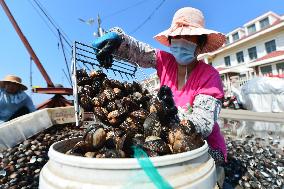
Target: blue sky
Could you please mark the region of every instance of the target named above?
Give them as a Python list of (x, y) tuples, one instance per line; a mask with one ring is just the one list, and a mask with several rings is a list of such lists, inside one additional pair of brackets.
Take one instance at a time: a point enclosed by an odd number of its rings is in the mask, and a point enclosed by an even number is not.
[[(233, 1), (229, 0), (166, 0), (162, 5), (140, 29), (133, 33), (136, 28), (144, 22), (163, 0), (89, 0), (38, 0), (47, 11), (47, 12), (67, 35), (71, 41), (80, 41), (89, 44), (96, 38), (92, 35), (97, 28), (97, 24), (89, 25), (81, 22), (78, 18), (88, 20), (90, 17), (95, 19), (99, 13), (102, 19), (102, 27), (106, 29), (116, 26), (123, 28), (125, 32), (140, 40), (149, 44), (154, 47), (166, 50), (167, 49), (154, 40), (153, 36), (166, 29), (170, 26), (172, 17), (177, 9), (187, 6), (191, 6), (199, 9), (204, 13), (207, 28), (227, 33), (241, 26), (247, 22), (269, 11), (282, 15), (284, 14), (284, 4), (283, 0), (237, 0)], [(62, 70), (65, 69), (64, 57), (60, 47), (58, 47), (59, 40), (53, 27), (49, 23), (49, 28), (46, 24), (47, 20), (43, 21), (43, 19), (34, 8), (35, 4), (33, 0), (5, 0), (7, 4), (23, 32), (49, 75), (54, 83), (60, 83), (68, 87), (68, 82)], [(0, 11), (0, 60), (1, 64), (0, 75), (1, 80), (6, 74), (15, 74), (22, 77), (24, 85), (30, 86), (30, 56), (12, 26), (1, 6)], [(32, 66), (32, 81), (34, 86), (40, 86), (45, 87), (46, 83), (34, 63)], [(45, 95), (31, 94), (30, 90), (27, 92), (31, 95), (36, 105), (42, 102), (42, 101), (51, 97), (50, 95)], [(146, 74), (154, 73), (154, 69), (149, 69), (145, 70)], [(72, 58), (68, 52), (67, 57), (68, 61)], [(67, 45), (65, 49), (70, 50)], [(140, 72), (138, 77), (142, 77)], [(49, 29), (52, 28), (53, 32)]]

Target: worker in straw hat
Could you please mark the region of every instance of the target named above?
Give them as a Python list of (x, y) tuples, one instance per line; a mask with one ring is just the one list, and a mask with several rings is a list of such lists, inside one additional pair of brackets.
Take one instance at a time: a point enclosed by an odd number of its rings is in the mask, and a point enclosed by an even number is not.
[(31, 99), (24, 91), (27, 90), (27, 87), (21, 83), (21, 78), (17, 76), (11, 75), (7, 75), (4, 79), (0, 81), (0, 124), (25, 114), (35, 111), (36, 109)]
[(210, 147), (209, 152), (214, 159), (217, 165), (223, 164), (226, 160), (227, 155), (225, 141), (220, 131), (217, 121), (220, 110), (222, 105), (221, 101), (224, 95), (222, 84), (218, 71), (211, 66), (207, 64), (202, 60), (197, 60), (197, 55), (214, 51), (221, 47), (225, 41), (225, 36), (221, 33), (204, 28), (204, 17), (201, 11), (197, 9), (189, 7), (185, 7), (178, 10), (174, 15), (170, 28), (154, 36), (157, 41), (168, 47), (170, 52), (167, 52), (153, 48), (147, 44), (141, 42), (130, 36), (126, 35), (122, 29), (116, 27), (109, 30), (109, 32), (94, 41), (92, 45), (97, 49), (97, 59), (102, 64), (113, 59), (108, 56), (113, 54), (119, 57), (129, 60), (129, 62), (136, 63), (145, 68), (155, 68), (159, 77), (161, 86), (166, 85), (170, 87), (173, 93), (176, 106), (188, 109), (187, 105), (191, 105), (192, 113), (185, 117), (207, 141)]

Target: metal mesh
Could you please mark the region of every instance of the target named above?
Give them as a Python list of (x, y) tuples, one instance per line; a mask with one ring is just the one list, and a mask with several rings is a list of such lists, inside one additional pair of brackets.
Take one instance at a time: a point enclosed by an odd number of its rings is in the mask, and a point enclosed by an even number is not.
[(83, 113), (79, 106), (78, 95), (78, 90), (77, 81), (76, 70), (81, 69), (86, 69), (87, 71), (96, 70), (101, 70), (109, 77), (117, 80), (128, 81), (134, 80), (138, 82), (136, 73), (138, 68), (143, 75), (146, 80), (146, 76), (142, 69), (135, 63), (131, 63), (131, 61), (113, 55), (115, 61), (112, 63), (112, 67), (108, 68), (107, 69), (101, 66), (96, 57), (96, 52), (98, 49), (80, 42), (75, 41), (73, 46), (72, 59), (72, 83), (73, 87), (74, 105), (75, 109), (76, 125), (79, 126), (79, 121), (83, 119)]
[(80, 67), (80, 68), (84, 67), (89, 70), (93, 69), (94, 70), (101, 70), (107, 74), (109, 76), (113, 75), (114, 76), (118, 79), (127, 80), (134, 79), (137, 70), (137, 66), (128, 63), (126, 63), (130, 61), (119, 58), (120, 61), (117, 60), (115, 56), (114, 57), (114, 62), (112, 63), (112, 67), (107, 69), (103, 68), (97, 60), (96, 57), (96, 53), (95, 53), (97, 49), (93, 47), (77, 41), (74, 44), (73, 50), (75, 50), (75, 53), (73, 53), (73, 57), (75, 60), (76, 67)]

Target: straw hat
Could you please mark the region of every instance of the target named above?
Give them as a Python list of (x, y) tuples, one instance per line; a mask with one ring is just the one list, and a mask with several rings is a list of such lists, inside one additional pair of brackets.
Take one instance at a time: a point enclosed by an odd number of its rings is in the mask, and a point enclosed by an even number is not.
[(22, 81), (20, 77), (13, 75), (7, 75), (4, 79), (0, 81), (0, 85), (1, 87), (5, 86), (5, 84), (9, 83), (13, 83), (18, 85), (21, 90), (27, 90), (27, 87), (21, 83)]
[(203, 34), (207, 35), (207, 42), (203, 48), (201, 52), (201, 53), (205, 53), (214, 51), (221, 47), (224, 43), (226, 38), (225, 35), (219, 32), (207, 29), (204, 28), (204, 17), (201, 11), (197, 9), (190, 7), (186, 7), (179, 9), (175, 14), (173, 18), (172, 23), (170, 28), (154, 36), (154, 38), (162, 44), (168, 46), (170, 46), (168, 38), (171, 36), (186, 35), (203, 35)]

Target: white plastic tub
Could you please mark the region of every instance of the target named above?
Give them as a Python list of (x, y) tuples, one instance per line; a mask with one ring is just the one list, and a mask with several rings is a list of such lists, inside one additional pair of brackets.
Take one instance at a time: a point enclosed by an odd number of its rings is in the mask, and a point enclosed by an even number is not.
[[(78, 141), (81, 139), (78, 138), (57, 142), (51, 146), (48, 153), (50, 159), (40, 172), (39, 189), (85, 189), (98, 188), (102, 189), (113, 188), (144, 188), (142, 189), (156, 188), (155, 186), (140, 167), (140, 166), (135, 158), (123, 158), (117, 159), (101, 158), (87, 158), (63, 154), (68, 150)], [(152, 162), (164, 179), (168, 181), (173, 188), (206, 189), (214, 188), (216, 184), (216, 177), (214, 160), (208, 155), (208, 147), (207, 142), (201, 147), (192, 151), (182, 153), (151, 158)]]
[(54, 125), (60, 124), (71, 123), (75, 123), (75, 118), (74, 113), (75, 115), (74, 106), (69, 106), (71, 107), (67, 107), (47, 108), (42, 110), (38, 110), (34, 112), (18, 117), (10, 121), (2, 123), (0, 126), (0, 150), (5, 150), (3, 149), (11, 148), (27, 139), (44, 130)]

